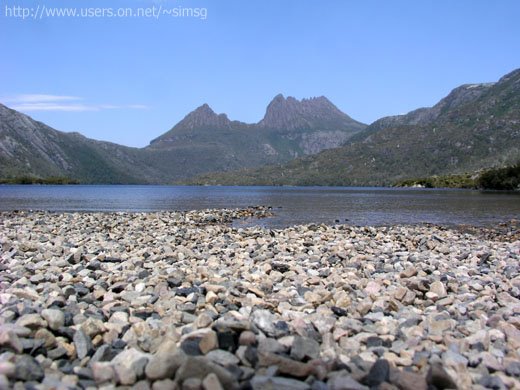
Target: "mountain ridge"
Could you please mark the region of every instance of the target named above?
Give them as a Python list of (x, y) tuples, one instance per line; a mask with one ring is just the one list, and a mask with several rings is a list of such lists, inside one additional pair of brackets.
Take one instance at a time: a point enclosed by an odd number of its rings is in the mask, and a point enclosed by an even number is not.
[(468, 84), (457, 87), (432, 107), (414, 110), (404, 115), (392, 116), (379, 119), (362, 131), (352, 136), (344, 146), (325, 150), (317, 154), (296, 159), (287, 163), (223, 174), (204, 175), (187, 183), (191, 184), (300, 185), (391, 185), (400, 180), (432, 175), (471, 172), (484, 168), (497, 167), (515, 163), (520, 157), (520, 68), (502, 77), (497, 83)]
[[(116, 144), (89, 139), (78, 133), (65, 133), (54, 129), (23, 114), (4, 106), (0, 112), (0, 174), (3, 178), (31, 174), (38, 177), (53, 176), (66, 176), (86, 182), (120, 182), (171, 183), (210, 171), (223, 171), (264, 165), (270, 162), (285, 162), (299, 155), (315, 153), (329, 147), (338, 146), (366, 126), (352, 119), (327, 102), (337, 110), (336, 117), (341, 119), (334, 124), (334, 117), (322, 127), (316, 119), (321, 117), (317, 110), (323, 110), (323, 100), (308, 99), (301, 102), (291, 97), (291, 108), (283, 114), (297, 116), (305, 126), (296, 125), (290, 128), (267, 127), (230, 120), (226, 114), (217, 114), (205, 103), (189, 113), (168, 131), (153, 140), (145, 148), (131, 148)], [(29, 128), (38, 134), (33, 138), (19, 135), (26, 133)], [(93, 168), (88, 167), (87, 157), (90, 152), (94, 159)], [(12, 152), (13, 148), (24, 152), (18, 155)], [(80, 162), (74, 160), (74, 156), (83, 156)], [(298, 107), (305, 104), (305, 111)], [(69, 150), (73, 144), (75, 150)]]

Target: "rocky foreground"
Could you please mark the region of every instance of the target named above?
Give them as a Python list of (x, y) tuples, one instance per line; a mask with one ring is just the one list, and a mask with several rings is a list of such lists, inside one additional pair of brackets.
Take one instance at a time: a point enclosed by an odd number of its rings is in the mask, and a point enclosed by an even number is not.
[(264, 207), (244, 210), (144, 213), (66, 213), (22, 212), (0, 213), (0, 388), (30, 389), (121, 388), (148, 389), (333, 389), (439, 389), (520, 388), (520, 242), (513, 239), (430, 226), (362, 227), (313, 225), (274, 230), (259, 228), (235, 229), (229, 223), (236, 218), (268, 215)]

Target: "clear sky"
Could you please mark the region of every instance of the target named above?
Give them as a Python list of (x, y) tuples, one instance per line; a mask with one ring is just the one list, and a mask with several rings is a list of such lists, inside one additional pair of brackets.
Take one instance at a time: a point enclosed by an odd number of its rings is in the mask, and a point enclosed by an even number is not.
[[(359, 121), (369, 123), (383, 116), (404, 113), (419, 107), (432, 105), (459, 84), (494, 81), (520, 66), (520, 0), (144, 0), (0, 0), (0, 101), (60, 130), (80, 132), (89, 137), (135, 146), (142, 146), (169, 129), (189, 112), (204, 103), (236, 120), (255, 122), (261, 119), (270, 100), (278, 93), (299, 98), (325, 95), (343, 111)], [(152, 16), (109, 17), (108, 13), (147, 12)], [(76, 10), (78, 16), (50, 16), (66, 8)], [(179, 8), (191, 8), (192, 16), (174, 17)]]

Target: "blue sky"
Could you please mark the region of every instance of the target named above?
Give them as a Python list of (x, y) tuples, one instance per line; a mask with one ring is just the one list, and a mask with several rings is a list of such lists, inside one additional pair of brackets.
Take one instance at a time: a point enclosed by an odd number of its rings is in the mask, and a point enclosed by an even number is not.
[[(190, 111), (204, 103), (236, 120), (255, 122), (261, 119), (270, 100), (278, 93), (299, 98), (325, 95), (342, 110), (357, 120), (369, 123), (383, 116), (404, 113), (419, 107), (432, 105), (459, 84), (492, 81), (520, 66), (520, 1), (513, 0), (152, 0), (0, 0), (0, 101), (60, 130), (80, 132), (89, 137), (135, 146), (142, 146), (169, 129)], [(153, 7), (170, 12), (175, 8), (202, 8), (207, 10), (207, 17), (175, 17), (164, 14), (156, 17), (39, 17), (41, 10), (55, 7), (86, 8), (141, 8)], [(14, 6), (31, 8), (36, 16), (14, 17)]]

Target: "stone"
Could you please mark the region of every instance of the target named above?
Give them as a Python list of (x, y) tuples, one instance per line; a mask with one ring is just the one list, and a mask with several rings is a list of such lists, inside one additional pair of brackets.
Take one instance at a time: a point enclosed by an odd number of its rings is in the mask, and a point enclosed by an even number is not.
[(508, 363), (505, 368), (506, 372), (507, 375), (515, 377), (520, 377), (520, 361), (512, 361)]
[(428, 371), (426, 379), (428, 384), (429, 385), (439, 389), (457, 389), (458, 387), (454, 381), (451, 377), (439, 363), (436, 363), (431, 365)]
[(388, 382), (390, 375), (390, 366), (388, 361), (384, 359), (379, 359), (373, 364), (368, 373), (363, 380), (363, 383), (371, 387), (378, 386), (384, 382)]
[(44, 371), (38, 362), (32, 356), (26, 355), (20, 355), (16, 357), (15, 364), (15, 379), (22, 381), (33, 381), (40, 382), (44, 377)]
[(174, 351), (158, 353), (150, 358), (144, 372), (151, 381), (169, 378), (174, 378), (176, 371), (187, 359), (187, 355), (179, 350)]
[(216, 374), (212, 373), (211, 373), (206, 376), (202, 382), (202, 386), (204, 390), (224, 390)]
[(224, 368), (210, 361), (204, 357), (187, 357), (186, 361), (181, 366), (176, 372), (175, 379), (178, 382), (182, 382), (190, 378), (196, 378), (202, 381), (209, 374), (213, 373), (218, 377), (219, 381), (224, 388), (233, 390), (238, 388), (238, 383), (231, 373)]
[(259, 352), (258, 357), (258, 363), (260, 367), (278, 366), (278, 371), (282, 374), (290, 375), (294, 377), (306, 377), (312, 372), (312, 368), (309, 364), (300, 362), (287, 358), (283, 356), (272, 353), (265, 353)]
[(45, 328), (40, 328), (35, 332), (34, 337), (35, 339), (39, 339), (43, 340), (45, 348), (50, 349), (52, 349), (56, 344), (56, 339), (54, 335), (49, 331)]
[(9, 361), (0, 361), (0, 375), (4, 375), (6, 377), (10, 378), (15, 376), (16, 371), (16, 367), (14, 363)]
[(395, 385), (401, 390), (428, 390), (428, 385), (426, 379), (423, 375), (409, 371), (392, 368), (390, 370), (390, 374), (388, 379), (390, 383)]
[(289, 378), (274, 376), (265, 376), (259, 375), (254, 377), (251, 381), (251, 386), (253, 390), (276, 390), (280, 389), (289, 390), (311, 390), (310, 385), (304, 382)]
[(144, 376), (145, 370), (150, 357), (150, 355), (142, 352), (134, 348), (130, 348), (123, 351), (113, 358), (111, 362), (113, 368), (119, 383), (123, 385), (133, 385), (140, 377)]
[(239, 345), (255, 345), (257, 341), (256, 339), (256, 335), (253, 332), (249, 331), (244, 331), (240, 334), (239, 339)]
[(366, 286), (364, 290), (368, 295), (377, 295), (381, 290), (381, 288), (380, 284), (374, 281), (369, 281)]
[(105, 344), (104, 344), (97, 349), (92, 357), (91, 356), (90, 362), (91, 364), (95, 362), (103, 362), (112, 360), (116, 355), (113, 350), (109, 345)]
[(26, 314), (22, 316), (16, 321), (16, 325), (23, 327), (25, 327), (31, 329), (35, 329), (47, 327), (47, 323), (39, 314), (33, 313), (35, 314)]
[(73, 340), (77, 355), (80, 360), (92, 354), (94, 349), (92, 342), (89, 336), (87, 335), (80, 329), (75, 332)]
[(0, 332), (0, 346), (6, 348), (12, 349), (14, 352), (21, 353), (23, 352), (23, 345), (18, 336), (14, 331), (6, 329), (2, 329)]
[(288, 330), (287, 326), (283, 321), (279, 321), (276, 316), (275, 316), (268, 310), (261, 309), (253, 312), (251, 316), (252, 322), (261, 330), (270, 336), (278, 338), (283, 336), (287, 334)]
[(320, 353), (320, 347), (319, 343), (312, 339), (299, 336), (295, 336), (294, 340), (292, 345), (290, 354), (291, 358), (302, 361), (305, 360), (315, 359), (319, 357)]
[(434, 281), (430, 286), (430, 292), (431, 292), (435, 294), (440, 298), (443, 298), (447, 296), (446, 288), (445, 288), (444, 284), (440, 281)]
[(182, 390), (202, 390), (202, 380), (198, 378), (189, 378), (185, 379), (182, 383)]
[(199, 328), (204, 328), (208, 327), (213, 323), (213, 319), (207, 314), (205, 313), (201, 313), (197, 318), (195, 322), (198, 329)]
[(95, 362), (91, 364), (92, 374), (95, 381), (98, 385), (105, 383), (114, 381), (115, 377), (115, 373), (110, 362)]
[(417, 269), (414, 267), (408, 267), (400, 273), (400, 277), (403, 278), (410, 278), (417, 275), (418, 273)]
[(216, 332), (212, 331), (208, 331), (208, 332), (202, 334), (202, 336), (199, 343), (199, 348), (202, 354), (207, 354), (208, 352), (218, 348), (219, 346), (219, 341)]
[[(268, 211), (263, 209), (136, 213), (92, 213), (0, 212), (0, 387), (84, 388), (185, 389), (255, 388), (366, 389), (363, 379), (378, 389), (473, 388), (520, 388), (520, 365), (516, 356), (520, 348), (520, 301), (518, 223), (481, 228), (440, 227), (427, 225), (374, 227), (306, 225), (270, 230), (236, 221)], [(68, 256), (81, 252), (79, 261), (67, 262)], [(218, 220), (209, 224), (203, 220), (211, 213)], [(481, 262), (483, 254), (489, 254), (487, 261)]]
[(57, 330), (65, 325), (65, 317), (64, 313), (60, 310), (56, 309), (46, 309), (42, 310), (41, 315), (47, 322), (50, 329), (55, 330)]
[(349, 375), (336, 375), (330, 379), (327, 384), (329, 390), (369, 390), (369, 387), (365, 386), (361, 384)]
[(500, 390), (506, 390), (507, 388), (501, 378), (495, 375), (485, 375), (479, 380), (479, 384), (485, 388), (489, 389)]
[(206, 354), (206, 358), (220, 365), (225, 366), (236, 365), (239, 363), (239, 359), (233, 354), (227, 351), (217, 349), (211, 351)]
[(170, 379), (165, 379), (161, 380), (157, 380), (153, 383), (152, 388), (152, 390), (178, 390), (179, 388), (176, 383), (176, 382)]

